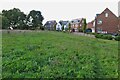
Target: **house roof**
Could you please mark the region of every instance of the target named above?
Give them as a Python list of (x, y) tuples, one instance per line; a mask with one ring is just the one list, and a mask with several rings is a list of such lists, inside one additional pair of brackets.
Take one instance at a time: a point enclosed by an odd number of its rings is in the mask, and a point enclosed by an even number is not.
[(93, 28), (94, 20), (92, 21), (87, 24), (87, 28)]
[(71, 20), (71, 23), (78, 23), (82, 21), (84, 19), (82, 18), (79, 18)]
[(44, 24), (47, 25), (53, 25), (57, 23), (56, 20), (50, 20), (52, 21), (48, 21)]
[(117, 17), (110, 9), (106, 8), (101, 14), (96, 14), (96, 17), (102, 14), (103, 13), (105, 13), (107, 11), (111, 12), (115, 17)]
[(68, 25), (66, 24), (70, 21), (62, 21), (62, 20), (58, 22), (62, 25)]
[(99, 16), (101, 14), (96, 14), (96, 16)]

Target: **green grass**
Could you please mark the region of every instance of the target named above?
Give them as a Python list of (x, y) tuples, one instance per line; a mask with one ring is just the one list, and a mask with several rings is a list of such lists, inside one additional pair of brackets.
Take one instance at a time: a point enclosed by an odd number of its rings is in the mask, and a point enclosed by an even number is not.
[(10, 34), (3, 32), (2, 39), (2, 72), (2, 77), (5, 78), (38, 78), (42, 77), (44, 78), (57, 77), (72, 78), (70, 77), (87, 78), (93, 78), (97, 77), (106, 78), (117, 78), (118, 76), (118, 72), (117, 74), (118, 68), (118, 42), (116, 41), (105, 40), (93, 38), (90, 38), (71, 34), (59, 32), (50, 32), (44, 31), (46, 32), (10, 32)]

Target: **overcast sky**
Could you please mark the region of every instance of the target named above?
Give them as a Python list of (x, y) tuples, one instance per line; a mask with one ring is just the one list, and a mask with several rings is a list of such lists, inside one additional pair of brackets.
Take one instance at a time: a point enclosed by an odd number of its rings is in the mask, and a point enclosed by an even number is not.
[(44, 23), (49, 20), (57, 20), (55, 21), (64, 20), (70, 20), (78, 18), (86, 18), (88, 23), (90, 21), (91, 21), (96, 17), (94, 16), (98, 13), (101, 13), (105, 8), (109, 8), (114, 14), (118, 16), (118, 1), (120, 0), (0, 0), (0, 11), (2, 11), (4, 9), (8, 10), (13, 8), (15, 8), (13, 7), (18, 8), (26, 14), (30, 13), (29, 12), (29, 11), (34, 10), (38, 10), (42, 12), (42, 14), (44, 17), (45, 18), (43, 22)]

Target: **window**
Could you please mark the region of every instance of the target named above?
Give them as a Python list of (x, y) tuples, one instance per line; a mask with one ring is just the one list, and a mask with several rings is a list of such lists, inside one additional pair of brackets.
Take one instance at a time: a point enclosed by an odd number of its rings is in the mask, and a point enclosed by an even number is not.
[(98, 20), (97, 24), (102, 24), (102, 20)]
[(105, 13), (105, 17), (108, 17), (108, 13)]

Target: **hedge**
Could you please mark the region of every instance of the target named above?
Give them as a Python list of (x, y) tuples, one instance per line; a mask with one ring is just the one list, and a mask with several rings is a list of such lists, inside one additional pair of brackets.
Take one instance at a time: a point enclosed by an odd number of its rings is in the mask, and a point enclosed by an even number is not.
[(111, 40), (113, 39), (112, 35), (99, 34), (95, 34), (95, 37), (98, 38)]
[(117, 41), (120, 41), (120, 36), (116, 36), (114, 39)]

